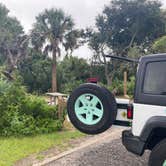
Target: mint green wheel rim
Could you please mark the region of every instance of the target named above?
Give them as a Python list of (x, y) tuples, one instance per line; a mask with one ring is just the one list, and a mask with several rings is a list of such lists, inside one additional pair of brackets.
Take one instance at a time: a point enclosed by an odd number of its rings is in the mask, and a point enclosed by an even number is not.
[(102, 119), (103, 115), (103, 106), (100, 99), (96, 96), (92, 94), (84, 94), (80, 96), (79, 96), (76, 101), (74, 106), (75, 110), (74, 110), (76, 115), (79, 120), (80, 121), (84, 124), (89, 125), (94, 125), (96, 124)]
[(166, 166), (166, 159), (163, 164), (163, 166)]

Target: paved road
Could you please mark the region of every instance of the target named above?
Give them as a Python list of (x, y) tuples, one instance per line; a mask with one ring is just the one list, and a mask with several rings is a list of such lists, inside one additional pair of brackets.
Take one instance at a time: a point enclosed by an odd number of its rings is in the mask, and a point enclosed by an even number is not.
[(108, 138), (97, 144), (94, 144), (79, 150), (66, 156), (61, 158), (46, 165), (47, 166), (147, 166), (149, 152), (147, 152), (141, 157), (135, 156), (135, 155), (128, 152), (122, 145), (120, 137), (120, 133), (115, 140), (113, 140)]

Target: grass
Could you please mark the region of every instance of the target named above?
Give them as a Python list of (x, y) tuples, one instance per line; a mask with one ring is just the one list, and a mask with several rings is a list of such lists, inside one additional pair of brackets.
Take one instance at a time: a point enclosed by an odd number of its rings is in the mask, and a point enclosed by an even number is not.
[(31, 154), (38, 153), (42, 151), (46, 150), (53, 146), (56, 146), (60, 148), (64, 146), (69, 140), (81, 137), (84, 135), (77, 131), (61, 131), (63, 132), (58, 132), (50, 134), (40, 135), (35, 136), (31, 137), (23, 137), (19, 138), (11, 137), (8, 138), (0, 137), (0, 166), (10, 166), (12, 165), (18, 160), (28, 156)]

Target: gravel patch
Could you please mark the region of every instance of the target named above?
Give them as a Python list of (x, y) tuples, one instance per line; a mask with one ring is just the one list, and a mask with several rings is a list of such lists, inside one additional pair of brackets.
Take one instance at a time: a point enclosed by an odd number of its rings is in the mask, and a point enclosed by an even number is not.
[(142, 157), (140, 157), (135, 155), (127, 151), (123, 145), (122, 145), (120, 136), (120, 134), (118, 139), (111, 140), (113, 139), (108, 139), (103, 141), (98, 144), (94, 144), (63, 157), (46, 165), (47, 166), (147, 166), (149, 154), (148, 150)]

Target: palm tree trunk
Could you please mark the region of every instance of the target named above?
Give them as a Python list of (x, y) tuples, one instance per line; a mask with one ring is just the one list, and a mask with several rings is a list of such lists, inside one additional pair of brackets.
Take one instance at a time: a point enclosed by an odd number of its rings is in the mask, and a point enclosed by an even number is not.
[(56, 64), (57, 63), (56, 60), (56, 51), (54, 48), (53, 52), (53, 56), (52, 67), (52, 92), (57, 92), (57, 77)]

